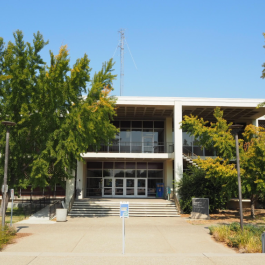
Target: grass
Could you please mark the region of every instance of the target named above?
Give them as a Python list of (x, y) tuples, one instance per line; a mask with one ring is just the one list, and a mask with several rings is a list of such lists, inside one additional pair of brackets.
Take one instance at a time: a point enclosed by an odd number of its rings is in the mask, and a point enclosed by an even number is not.
[(236, 248), (241, 252), (248, 253), (262, 253), (262, 247), (261, 236), (265, 228), (264, 226), (262, 227), (255, 226), (250, 224), (244, 225), (244, 229), (242, 233), (239, 223), (234, 222), (229, 225), (225, 225), (211, 226), (209, 227), (211, 236), (212, 234), (216, 240), (221, 242), (225, 242), (228, 246)]
[(3, 231), (0, 227), (0, 250), (2, 250), (3, 246), (11, 242), (13, 238), (14, 238), (16, 234), (16, 230), (13, 228), (6, 225)]
[[(23, 220), (24, 218), (25, 220), (25, 216), (22, 208), (13, 208), (12, 224), (13, 223), (15, 223)], [(5, 223), (10, 223), (11, 217), (11, 208), (8, 208), (6, 212)], [(2, 217), (0, 217), (0, 222), (2, 221)]]

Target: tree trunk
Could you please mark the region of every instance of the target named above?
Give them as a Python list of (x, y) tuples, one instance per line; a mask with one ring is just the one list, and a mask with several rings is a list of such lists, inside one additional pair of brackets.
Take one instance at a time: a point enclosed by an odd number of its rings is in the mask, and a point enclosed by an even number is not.
[[(9, 192), (6, 193), (5, 208), (5, 214), (7, 209), (9, 198)], [(0, 216), (2, 216), (3, 210), (3, 200), (1, 200), (1, 209)]]
[(254, 220), (255, 218), (255, 204), (257, 197), (256, 199), (256, 195), (252, 195), (251, 198), (251, 216)]

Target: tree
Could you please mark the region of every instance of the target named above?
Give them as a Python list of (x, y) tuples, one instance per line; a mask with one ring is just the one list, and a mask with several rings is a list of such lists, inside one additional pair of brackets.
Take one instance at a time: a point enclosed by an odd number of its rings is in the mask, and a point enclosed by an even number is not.
[[(209, 123), (209, 122), (194, 116), (185, 116), (182, 125), (182, 129), (190, 134), (196, 136), (202, 147), (215, 149), (218, 155), (218, 157), (214, 159), (210, 158), (204, 160), (199, 157), (195, 161), (201, 169), (205, 170), (206, 174), (208, 178), (221, 180), (227, 194), (232, 194), (237, 188), (237, 171), (235, 168), (235, 164), (230, 161), (235, 157), (235, 141), (229, 127), (231, 123), (227, 125), (227, 121), (223, 119), (223, 112), (217, 107), (214, 112), (214, 116), (217, 120), (216, 123)], [(257, 199), (265, 190), (265, 164), (264, 166), (265, 148), (264, 143), (265, 137), (265, 133), (262, 129), (252, 125), (247, 125), (243, 134), (244, 139), (239, 139), (240, 161), (240, 169), (242, 180), (242, 190), (245, 195), (250, 197), (251, 201), (251, 214), (254, 219), (255, 217), (254, 206)]]
[[(113, 89), (112, 82), (115, 77), (112, 73), (114, 64), (112, 60), (104, 63), (101, 70), (95, 73), (91, 80), (90, 75), (91, 70), (89, 66), (90, 62), (86, 54), (75, 62), (72, 68), (70, 65), (69, 53), (66, 46), (61, 47), (58, 55), (54, 55), (50, 50), (50, 65), (46, 64), (40, 56), (41, 50), (48, 44), (40, 33), (34, 34), (33, 44), (24, 41), (22, 32), (17, 30), (14, 34), (14, 43), (10, 42), (5, 46), (4, 41), (0, 37), (0, 110), (1, 120), (10, 120), (18, 124), (11, 129), (10, 146), (10, 156), (8, 178), (9, 187), (17, 189), (32, 185), (32, 187), (44, 187), (58, 183), (62, 183), (67, 179), (72, 178), (71, 171), (76, 168), (76, 160), (82, 160), (81, 154), (87, 152), (88, 145), (94, 145), (98, 146), (102, 143), (107, 143), (113, 139), (118, 130), (110, 122), (115, 114), (115, 98), (109, 95)], [(4, 179), (3, 175), (5, 139), (5, 128), (0, 125), (0, 171), (0, 180)], [(86, 97), (81, 95), (87, 93)]]

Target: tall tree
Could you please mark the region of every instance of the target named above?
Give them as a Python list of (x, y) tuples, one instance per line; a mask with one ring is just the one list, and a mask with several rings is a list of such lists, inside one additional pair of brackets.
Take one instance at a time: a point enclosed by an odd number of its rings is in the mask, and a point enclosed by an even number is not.
[[(181, 126), (183, 130), (196, 137), (202, 147), (209, 148), (213, 148), (216, 150), (218, 157), (214, 159), (210, 158), (204, 160), (199, 157), (195, 161), (201, 169), (205, 170), (206, 174), (206, 177), (221, 180), (224, 188), (224, 192), (231, 194), (236, 190), (237, 180), (237, 171), (234, 164), (230, 160), (235, 157), (235, 141), (229, 128), (230, 124), (223, 118), (223, 112), (217, 107), (214, 112), (214, 116), (216, 119), (216, 123), (209, 123), (209, 122), (194, 116), (185, 116)], [(265, 192), (265, 145), (264, 147), (265, 134), (264, 130), (253, 125), (247, 125), (243, 134), (244, 139), (239, 139), (240, 161), (240, 169), (242, 180), (242, 190), (246, 196), (249, 196), (251, 201), (251, 214), (254, 219), (255, 217), (255, 202), (261, 194)]]
[[(113, 139), (118, 130), (110, 122), (115, 114), (115, 98), (109, 95), (113, 89), (112, 82), (115, 77), (112, 73), (114, 64), (112, 60), (103, 63), (102, 69), (94, 74), (93, 78), (89, 78), (91, 70), (89, 66), (90, 62), (86, 54), (75, 62), (71, 68), (70, 64), (69, 53), (66, 46), (61, 47), (57, 56), (50, 51), (50, 63), (46, 64), (41, 57), (40, 52), (48, 44), (40, 33), (34, 34), (33, 44), (24, 41), (22, 32), (17, 30), (14, 34), (14, 42), (10, 42), (5, 46), (4, 41), (0, 37), (0, 112), (1, 120), (10, 120), (18, 124), (11, 129), (10, 144), (10, 156), (8, 178), (9, 185), (15, 189), (32, 185), (32, 187), (44, 187), (58, 183), (63, 183), (66, 179), (71, 178), (71, 170), (75, 169), (77, 160), (82, 160), (81, 154), (87, 152), (88, 146), (94, 145), (98, 146), (102, 143), (107, 143)], [(0, 173), (0, 182), (3, 178), (5, 138), (5, 127), (0, 124)]]

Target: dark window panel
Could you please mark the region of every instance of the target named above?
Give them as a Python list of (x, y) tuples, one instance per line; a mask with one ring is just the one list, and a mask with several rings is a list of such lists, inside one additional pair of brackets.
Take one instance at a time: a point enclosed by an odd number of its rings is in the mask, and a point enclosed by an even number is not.
[(153, 121), (143, 121), (143, 128), (153, 128)]
[(112, 121), (112, 123), (116, 128), (120, 128), (120, 122), (118, 121)]
[(154, 128), (160, 128), (164, 129), (164, 121), (154, 121)]
[(130, 121), (121, 121), (120, 124), (121, 128), (130, 128), (131, 126), (130, 125)]
[(115, 162), (115, 169), (125, 169), (125, 163), (123, 162)]
[(113, 162), (104, 162), (103, 164), (103, 168), (106, 169), (113, 169)]
[(132, 121), (132, 128), (142, 128), (142, 121)]
[(90, 178), (102, 178), (102, 170), (88, 170), (87, 173), (87, 177)]
[(151, 162), (149, 162), (148, 165), (148, 169), (163, 169), (163, 163)]
[(137, 169), (147, 169), (147, 163), (145, 162), (137, 162)]
[(90, 169), (102, 169), (102, 162), (88, 162), (87, 164), (87, 168)]
[(126, 169), (135, 169), (136, 167), (136, 163), (134, 162), (126, 162)]
[(163, 170), (148, 170), (148, 179), (153, 178), (159, 178), (159, 179), (163, 178)]

